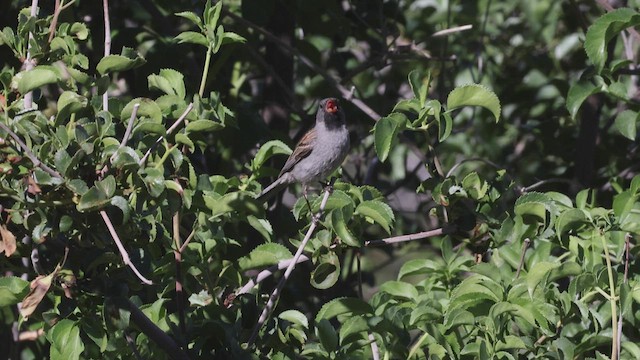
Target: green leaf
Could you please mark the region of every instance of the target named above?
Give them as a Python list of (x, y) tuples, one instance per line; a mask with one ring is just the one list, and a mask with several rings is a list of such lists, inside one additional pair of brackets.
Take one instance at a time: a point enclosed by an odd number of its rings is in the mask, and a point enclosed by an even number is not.
[(624, 28), (632, 27), (640, 24), (640, 14), (629, 8), (621, 8), (609, 12), (600, 17), (591, 25), (587, 31), (584, 45), (585, 51), (588, 57), (595, 66), (597, 72), (601, 74), (607, 60), (607, 48), (608, 42), (618, 35)]
[(291, 322), (293, 324), (304, 327), (305, 329), (309, 328), (308, 320), (304, 314), (297, 310), (286, 310), (279, 314), (277, 318)]
[(262, 268), (273, 265), (276, 265), (279, 261), (291, 259), (293, 256), (289, 250), (283, 245), (276, 243), (267, 243), (259, 245), (246, 256), (239, 259), (238, 263), (241, 271), (245, 271), (249, 269)]
[(82, 96), (71, 91), (64, 91), (58, 99), (57, 104), (58, 113), (56, 117), (56, 124), (59, 124), (63, 119), (67, 119), (71, 114), (76, 113), (83, 109), (88, 105), (88, 101), (86, 97)]
[(426, 101), (431, 77), (430, 72), (425, 76), (423, 76), (422, 72), (418, 70), (412, 70), (409, 74), (408, 79), (415, 98), (419, 100), (420, 105), (424, 105)]
[(268, 159), (277, 154), (282, 154), (289, 155), (293, 152), (286, 144), (279, 140), (271, 140), (262, 145), (255, 155), (253, 160), (251, 164), (251, 168), (254, 172), (261, 167), (264, 163)]
[(337, 349), (339, 340), (338, 335), (333, 327), (329, 321), (325, 319), (323, 319), (316, 323), (316, 333), (322, 345), (326, 351), (332, 352)]
[(198, 15), (193, 12), (189, 11), (183, 11), (185, 12), (181, 12), (174, 14), (177, 16), (185, 18), (191, 21), (193, 24), (198, 26), (201, 30), (203, 29), (203, 25), (202, 21)]
[(614, 128), (622, 135), (631, 140), (635, 140), (636, 134), (636, 126), (638, 119), (638, 113), (634, 111), (630, 110), (624, 110), (616, 116), (614, 124)]
[(594, 77), (593, 81), (582, 79), (575, 84), (571, 86), (568, 92), (566, 102), (566, 106), (572, 118), (575, 118), (583, 102), (590, 96), (603, 91), (604, 89), (603, 79), (599, 77)]
[(545, 223), (546, 219), (546, 211), (551, 205), (551, 200), (544, 194), (536, 192), (531, 192), (522, 196), (516, 200), (514, 211), (516, 215), (522, 216), (526, 223), (530, 223), (532, 221)]
[(359, 316), (349, 318), (344, 322), (340, 328), (339, 332), (340, 344), (344, 345), (346, 343), (354, 340), (362, 339), (370, 329), (370, 327), (366, 319), (360, 316)]
[(126, 124), (127, 124), (132, 113), (134, 107), (136, 103), (140, 105), (137, 112), (137, 118), (148, 117), (156, 123), (162, 123), (162, 111), (158, 105), (152, 100), (148, 98), (144, 98), (140, 97), (132, 100), (124, 107), (120, 114), (121, 121)]
[(453, 120), (451, 116), (448, 112), (443, 113), (443, 114), (442, 118), (437, 121), (439, 131), (438, 134), (438, 140), (441, 142), (447, 139), (451, 133), (452, 132), (453, 124)]
[(109, 55), (102, 58), (96, 67), (96, 70), (102, 75), (109, 73), (129, 70), (141, 66), (147, 61), (136, 52), (129, 48), (124, 47), (121, 55)]
[(341, 265), (338, 257), (335, 253), (331, 252), (322, 256), (317, 260), (317, 264), (310, 277), (310, 284), (316, 288), (323, 290), (328, 289), (334, 285), (339, 280)]
[(182, 133), (177, 133), (175, 136), (175, 140), (177, 144), (183, 144), (187, 146), (190, 152), (193, 152), (195, 149), (195, 145), (194, 143), (186, 134)]
[(347, 221), (341, 208), (338, 208), (331, 211), (330, 219), (331, 221), (331, 226), (333, 230), (340, 239), (342, 243), (348, 246), (356, 247), (360, 247), (361, 243), (353, 235), (346, 225)]
[(14, 276), (4, 276), (0, 278), (0, 308), (14, 305), (22, 301), (29, 291), (29, 282)]
[(359, 204), (355, 211), (355, 215), (356, 214), (362, 215), (372, 220), (376, 223), (383, 227), (387, 233), (390, 233), (391, 227), (393, 223), (394, 219), (394, 215), (392, 209), (386, 204), (380, 201), (372, 200), (368, 200), (370, 201), (365, 201)]
[(324, 304), (318, 312), (314, 321), (317, 323), (323, 319), (330, 320), (335, 317), (347, 314), (353, 316), (355, 315), (372, 314), (373, 310), (369, 304), (358, 298), (349, 298), (343, 297), (334, 299)]
[(376, 152), (379, 159), (383, 162), (387, 159), (392, 146), (397, 140), (398, 134), (406, 128), (407, 120), (406, 116), (401, 113), (393, 113), (388, 116), (382, 118), (374, 125), (374, 140)]
[(576, 230), (588, 223), (588, 219), (586, 214), (584, 210), (578, 209), (569, 209), (561, 213), (556, 222), (555, 226), (557, 234), (559, 238), (567, 232)]
[(77, 210), (81, 212), (86, 212), (95, 210), (103, 208), (106, 205), (110, 203), (110, 200), (104, 192), (96, 186), (93, 186), (86, 192), (82, 195), (77, 206)]
[(531, 269), (527, 274), (526, 278), (527, 288), (530, 296), (533, 296), (533, 293), (536, 287), (549, 275), (551, 271), (560, 265), (556, 263), (547, 262), (543, 261), (544, 262), (539, 262), (533, 265)]
[(113, 196), (115, 192), (116, 187), (116, 183), (115, 179), (113, 175), (108, 176), (102, 180), (98, 181), (95, 182), (96, 187), (101, 191), (109, 198)]
[(168, 95), (176, 95), (179, 99), (184, 99), (186, 95), (186, 91), (184, 81), (184, 76), (178, 71), (171, 69), (162, 69), (158, 75), (154, 74), (149, 75), (148, 78), (149, 89), (154, 89), (159, 90)]
[(186, 133), (201, 132), (208, 132), (220, 130), (224, 128), (224, 124), (210, 120), (206, 120), (198, 120), (190, 122), (186, 127)]
[(205, 46), (203, 47), (208, 47), (209, 43), (206, 37), (202, 34), (197, 32), (190, 31), (186, 31), (179, 34), (174, 38), (179, 44), (184, 43), (190, 43)]
[(50, 360), (67, 360), (80, 359), (80, 356), (84, 350), (84, 345), (80, 336), (80, 329), (76, 323), (68, 319), (62, 319), (51, 328), (47, 333), (47, 339), (51, 342), (50, 355)]
[(448, 111), (465, 106), (480, 106), (485, 108), (491, 112), (494, 116), (497, 123), (500, 118), (501, 108), (499, 99), (494, 93), (483, 85), (475, 84), (469, 84), (457, 87), (449, 93), (447, 100), (447, 107)]
[(260, 219), (253, 215), (249, 215), (247, 218), (249, 225), (261, 234), (264, 239), (269, 242), (272, 240), (273, 230), (271, 225), (268, 220), (264, 219)]
[(418, 298), (419, 295), (416, 287), (411, 284), (405, 282), (399, 281), (387, 281), (380, 286), (380, 291), (385, 292), (395, 297), (401, 298), (407, 300), (412, 301)]
[(14, 81), (17, 81), (17, 88), (20, 93), (24, 94), (47, 84), (56, 83), (60, 78), (57, 71), (52, 66), (37, 66), (29, 71), (23, 71), (16, 74)]
[[(222, 2), (218, 2), (212, 7), (205, 7), (204, 17), (206, 28), (213, 29), (217, 27), (222, 8)], [(210, 0), (207, 2), (210, 3)]]

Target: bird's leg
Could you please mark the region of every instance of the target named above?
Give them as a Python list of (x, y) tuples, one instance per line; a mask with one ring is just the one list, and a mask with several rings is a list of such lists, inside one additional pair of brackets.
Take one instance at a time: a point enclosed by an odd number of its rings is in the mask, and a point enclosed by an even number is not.
[(307, 195), (307, 185), (305, 184), (302, 189), (303, 191), (303, 195), (307, 204), (309, 210), (309, 214), (310, 213), (312, 217), (313, 216), (313, 212), (309, 201)]

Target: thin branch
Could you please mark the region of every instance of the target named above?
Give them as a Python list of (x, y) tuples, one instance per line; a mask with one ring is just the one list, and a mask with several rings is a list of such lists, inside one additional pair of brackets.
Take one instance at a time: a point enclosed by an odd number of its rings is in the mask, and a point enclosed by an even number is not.
[[(409, 241), (419, 240), (431, 237), (449, 234), (455, 230), (455, 226), (450, 226), (429, 231), (406, 235), (370, 241), (365, 242), (364, 246), (380, 246)], [(288, 268), (294, 260), (293, 258), (284, 260), (278, 262), (278, 264), (261, 271), (258, 275), (251, 279), (241, 288), (236, 293), (236, 295), (247, 293), (254, 287), (265, 279), (273, 275), (276, 271)], [(310, 258), (303, 254), (296, 260), (296, 264), (308, 261)], [(334, 244), (329, 248), (335, 248)]]
[(59, 15), (61, 11), (61, 0), (55, 0), (54, 11), (52, 20), (49, 29), (49, 34), (48, 43), (52, 43), (51, 42), (54, 36), (58, 20)]
[[(133, 105), (132, 113), (128, 122), (126, 130), (122, 140), (118, 148), (118, 150), (124, 148), (126, 145), (131, 134), (134, 121), (137, 116), (137, 113), (140, 106), (140, 102)], [(116, 152), (113, 153), (109, 161), (113, 162), (116, 155)]]
[(194, 238), (196, 231), (196, 230), (195, 223), (191, 232), (186, 239), (179, 249), (179, 253), (183, 253), (190, 241)]
[[(104, 29), (105, 33), (104, 38), (104, 55), (105, 57), (110, 55), (111, 43), (112, 39), (111, 38), (111, 33), (109, 13), (109, 5), (108, 0), (103, 0)], [(103, 95), (103, 110), (108, 111), (108, 88)]]
[[(178, 312), (179, 328), (182, 333), (186, 334), (184, 301), (183, 280), (181, 262), (182, 264), (182, 253), (178, 250), (174, 250), (174, 257), (176, 269), (175, 289), (176, 293), (176, 305)], [(180, 214), (177, 210), (172, 219), (173, 233), (175, 248), (180, 250), (181, 246), (180, 233), (179, 234)]]
[(328, 187), (325, 191), (318, 213), (313, 216), (311, 224), (304, 238), (298, 247), (297, 251), (292, 259), (283, 276), (272, 293), (259, 318), (248, 341), (248, 346), (251, 347), (254, 343), (260, 330), (269, 317), (274, 308), (277, 301), (284, 286), (294, 269), (298, 261), (301, 257), (303, 251), (316, 228), (320, 218), (323, 214), (331, 191)]
[(150, 154), (155, 148), (166, 136), (171, 134), (184, 120), (192, 109), (193, 107), (193, 103), (190, 103), (186, 109), (183, 113), (166, 132), (166, 135), (159, 137), (156, 141), (147, 151), (143, 157), (139, 162), (139, 166), (143, 166), (146, 161), (150, 155)]
[(492, 161), (481, 158), (467, 158), (457, 163), (447, 172), (446, 176), (447, 178), (451, 176), (455, 170), (463, 164), (467, 162), (481, 162), (491, 166), (492, 167), (496, 169), (501, 169), (501, 167)]
[(525, 238), (523, 242), (520, 259), (519, 263), (515, 277), (516, 279), (519, 278), (520, 273), (522, 268), (524, 264), (525, 254), (528, 247), (530, 243), (531, 242), (529, 238)]
[(40, 329), (28, 331), (23, 331), (18, 334), (18, 341), (22, 342), (23, 341), (33, 341), (37, 340), (40, 336), (44, 335), (44, 329)]
[[(31, 46), (33, 38), (33, 33), (29, 32), (26, 57), (24, 61), (24, 67), (25, 71), (29, 71), (33, 69), (35, 65), (34, 61), (31, 57)], [(33, 92), (29, 90), (24, 96), (24, 109), (31, 109), (33, 106)], [(37, 14), (38, 4), (38, 0), (32, 0), (30, 11), (30, 16), (35, 18)]]
[(552, 179), (547, 179), (539, 181), (529, 186), (521, 188), (520, 191), (521, 193), (525, 193), (533, 190), (547, 184), (554, 183), (565, 183), (569, 185), (574, 185), (578, 183), (574, 180), (570, 179), (558, 178), (550, 178)]
[[(241, 288), (237, 291), (236, 295), (239, 295), (247, 293), (254, 287), (265, 279), (273, 275), (276, 271), (288, 268), (293, 261), (293, 258), (284, 260), (278, 262), (278, 264), (261, 271), (258, 275), (251, 279)], [(303, 254), (297, 259), (297, 263), (303, 263), (311, 259), (307, 256)]]
[(468, 25), (464, 25), (446, 29), (438, 31), (432, 34), (431, 37), (436, 37), (445, 36), (458, 32), (469, 30), (473, 28), (473, 25), (469, 24)]
[(39, 167), (44, 171), (54, 177), (59, 178), (64, 178), (61, 174), (54, 170), (49, 167), (37, 158), (33, 153), (20, 138), (17, 134), (4, 124), (0, 121), (0, 128), (9, 134), (24, 152), (34, 165), (34, 166)]
[(122, 258), (125, 265), (129, 266), (139, 279), (144, 283), (150, 285), (153, 283), (142, 275), (131, 261), (128, 254), (121, 241), (110, 219), (105, 211), (101, 209), (100, 214), (112, 237), (117, 246)]
[(387, 245), (404, 242), (424, 239), (427, 238), (444, 235), (451, 233), (455, 230), (455, 226), (448, 226), (428, 231), (411, 234), (392, 237), (376, 240), (369, 241), (365, 241), (364, 246), (368, 247), (373, 246), (378, 246)]
[(126, 309), (130, 311), (131, 319), (138, 328), (161, 348), (173, 359), (180, 360), (188, 360), (189, 358), (186, 352), (180, 348), (172, 338), (163, 331), (155, 324), (134, 304), (130, 300), (125, 298), (124, 304)]
[[(630, 244), (631, 237), (632, 237), (630, 233), (626, 233), (625, 238), (625, 263), (623, 281), (624, 285), (628, 283), (629, 256)], [(618, 320), (618, 328), (617, 349), (618, 353), (616, 358), (620, 359), (621, 345), (622, 332), (623, 316), (622, 303), (621, 308)]]

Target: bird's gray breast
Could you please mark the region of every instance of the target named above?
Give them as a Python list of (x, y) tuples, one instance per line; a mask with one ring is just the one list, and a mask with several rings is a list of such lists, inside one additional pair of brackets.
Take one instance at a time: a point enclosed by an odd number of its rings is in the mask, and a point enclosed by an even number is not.
[[(349, 150), (349, 142), (348, 131), (344, 125), (330, 130), (325, 127), (317, 129), (317, 136), (311, 153), (294, 167), (292, 174), (300, 183), (309, 183), (323, 180), (339, 167), (344, 160)], [(317, 124), (322, 127), (325, 124)]]

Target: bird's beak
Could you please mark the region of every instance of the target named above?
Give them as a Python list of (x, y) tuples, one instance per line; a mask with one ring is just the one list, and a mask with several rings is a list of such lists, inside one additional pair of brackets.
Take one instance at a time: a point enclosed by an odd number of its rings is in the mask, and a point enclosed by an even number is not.
[(327, 109), (326, 107), (327, 112), (332, 113), (336, 113), (338, 111), (338, 107), (337, 104), (332, 102), (333, 103), (328, 104)]

